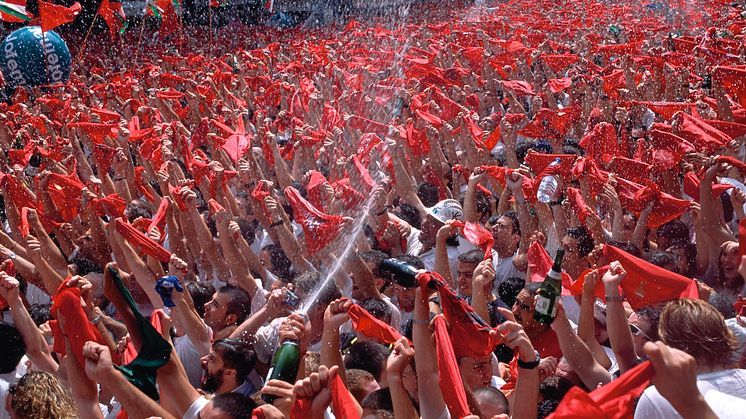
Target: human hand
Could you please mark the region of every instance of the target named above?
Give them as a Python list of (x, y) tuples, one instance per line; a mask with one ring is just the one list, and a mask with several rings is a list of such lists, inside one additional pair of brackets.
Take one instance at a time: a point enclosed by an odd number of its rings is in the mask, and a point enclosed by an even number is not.
[(456, 220), (449, 220), (437, 231), (436, 239), (438, 243), (445, 243), (447, 239), (456, 233), (459, 229), (458, 225), (454, 221)]
[(340, 326), (349, 320), (348, 312), (353, 303), (348, 299), (338, 299), (329, 304), (324, 314), (324, 328), (330, 331), (339, 330)]
[(9, 275), (4, 272), (0, 272), (0, 295), (6, 302), (10, 303), (17, 302), (21, 302), (20, 294), (19, 281), (15, 278)]
[(282, 323), (279, 329), (280, 343), (287, 341), (295, 341), (301, 343), (301, 348), (304, 350), (307, 337), (306, 330), (305, 319), (298, 314), (292, 313)]
[(285, 418), (289, 418), (291, 409), (294, 402), (294, 385), (281, 380), (269, 380), (261, 390), (262, 394), (276, 397), (272, 403), (283, 414)]
[(64, 284), (70, 288), (78, 288), (80, 291), (80, 296), (83, 302), (82, 307), (89, 321), (95, 317), (95, 307), (92, 296), (93, 288), (93, 284), (89, 280), (84, 277), (75, 275)]
[(29, 234), (26, 238), (26, 245), (30, 258), (34, 259), (42, 256), (42, 246), (39, 240), (34, 237), (34, 236)]
[(87, 341), (83, 347), (83, 356), (85, 359), (85, 370), (87, 375), (92, 379), (100, 383), (105, 383), (111, 376), (111, 374), (115, 373), (109, 348), (91, 341)]
[(286, 303), (286, 298), (288, 289), (284, 287), (282, 288), (275, 289), (267, 295), (267, 302), (265, 306), (267, 311), (271, 318), (275, 318), (283, 315), (288, 312), (288, 307)]
[(415, 354), (414, 348), (411, 347), (409, 342), (406, 338), (402, 337), (395, 344), (388, 358), (386, 367), (389, 378), (396, 376), (400, 376), (406, 366), (409, 365)]
[(484, 169), (480, 167), (476, 167), (470, 175), (468, 181), (469, 186), (475, 186), (481, 182), (484, 178), (486, 174), (486, 173)]
[(587, 274), (584, 279), (583, 288), (583, 297), (593, 297), (595, 292), (596, 285), (598, 281), (600, 275), (598, 270), (594, 269)]
[(625, 270), (619, 261), (613, 261), (610, 265), (608, 271), (602, 276), (602, 281), (606, 287), (618, 287), (626, 275), (626, 271)]
[(558, 359), (555, 357), (548, 357), (546, 358), (542, 358), (538, 367), (539, 372), (540, 382), (547, 378), (552, 376), (556, 373), (558, 366)]
[(188, 188), (182, 188), (180, 192), (181, 198), (185, 205), (191, 210), (196, 209), (197, 205), (197, 197), (196, 193), (192, 190)]
[(494, 279), (496, 274), (492, 262), (492, 258), (487, 258), (489, 259), (484, 260), (478, 264), (474, 271), (473, 278), (473, 292), (476, 291), (480, 292), (485, 286), (491, 283)]
[(331, 368), (321, 365), (316, 373), (312, 373), (310, 376), (295, 383), (294, 390), (295, 399), (304, 398), (312, 400), (311, 415), (312, 419), (322, 418), (326, 409), (331, 401), (331, 392), (328, 387), (332, 380), (336, 377), (339, 366), (332, 366)]
[(518, 352), (520, 359), (525, 362), (533, 362), (535, 359), (535, 354), (533, 346), (525, 331), (521, 325), (517, 323), (514, 315), (511, 310), (503, 308), (498, 308), (498, 312), (507, 320), (499, 325), (496, 330), (491, 331), (490, 334), (499, 333), (504, 344), (514, 350)]

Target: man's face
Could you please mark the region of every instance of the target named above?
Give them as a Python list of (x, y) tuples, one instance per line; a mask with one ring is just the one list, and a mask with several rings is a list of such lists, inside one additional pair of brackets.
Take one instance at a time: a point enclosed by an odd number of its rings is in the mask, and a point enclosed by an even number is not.
[(512, 309), (512, 311), (518, 322), (526, 329), (529, 325), (533, 325), (535, 321), (533, 317), (534, 307), (534, 300), (533, 296), (529, 294), (529, 292), (525, 290), (521, 290), (517, 297)]
[(416, 289), (414, 288), (411, 289), (405, 288), (395, 284), (394, 289), (395, 294), (398, 304), (399, 308), (404, 312), (412, 312), (414, 309), (415, 297)]
[(427, 215), (422, 223), (421, 227), (421, 232), (419, 237), (420, 241), (424, 246), (431, 247), (435, 245), (436, 237), (438, 231), (444, 224), (430, 215)]
[(212, 299), (205, 304), (204, 322), (215, 331), (220, 330), (227, 326), (226, 321), (227, 306), (229, 302), (229, 296), (218, 292), (213, 295)]
[(738, 273), (738, 269), (740, 262), (740, 258), (738, 257), (739, 251), (739, 246), (737, 242), (731, 242), (725, 244), (720, 256), (720, 263), (723, 269), (724, 273), (727, 278), (735, 277)]
[(565, 235), (562, 240), (562, 245), (565, 250), (563, 261), (563, 266), (568, 268), (577, 269), (579, 264), (581, 263), (581, 257), (579, 256), (578, 249), (579, 241), (575, 238), (568, 235)]
[(650, 341), (651, 324), (646, 320), (636, 315), (636, 313), (632, 313), (628, 320), (633, 340), (634, 348), (637, 355), (640, 356), (644, 355), (643, 347), (645, 342)]
[(497, 220), (495, 224), (491, 226), (491, 230), (496, 246), (511, 246), (517, 243), (519, 237), (513, 232), (514, 228), (513, 221), (510, 217), (502, 216)]
[(225, 370), (222, 358), (211, 348), (208, 354), (200, 359), (203, 370), (203, 375), (201, 385), (201, 389), (209, 393), (213, 393), (221, 387), (224, 381)]
[(482, 387), (489, 386), (491, 382), (492, 375), (491, 356), (479, 357), (480, 358), (466, 357), (460, 358), (459, 367), (463, 382), (471, 388), (474, 389)]
[(458, 270), (458, 289), (459, 295), (471, 297), (472, 293), (472, 282), (474, 270), (477, 265), (473, 263), (459, 261), (457, 266)]

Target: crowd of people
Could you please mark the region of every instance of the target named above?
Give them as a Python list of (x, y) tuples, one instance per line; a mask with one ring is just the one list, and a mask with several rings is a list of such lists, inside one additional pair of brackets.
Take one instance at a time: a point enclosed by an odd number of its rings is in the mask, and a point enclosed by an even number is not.
[[(746, 6), (741, 2), (687, 0), (650, 2), (509, 0), (496, 2), (427, 2), (408, 8), (403, 21), (380, 18), (312, 29), (279, 29), (233, 24), (218, 29), (184, 28), (169, 37), (130, 29), (120, 44), (93, 35), (65, 85), (15, 89), (0, 107), (2, 226), (0, 233), (0, 418), (424, 418), (740, 418), (746, 408), (746, 185)], [(564, 250), (561, 294), (551, 324), (535, 320), (536, 296), (558, 250)], [(280, 346), (299, 345), (298, 376), (270, 380)], [(390, 272), (391, 263), (405, 263), (419, 272), (410, 284)]]

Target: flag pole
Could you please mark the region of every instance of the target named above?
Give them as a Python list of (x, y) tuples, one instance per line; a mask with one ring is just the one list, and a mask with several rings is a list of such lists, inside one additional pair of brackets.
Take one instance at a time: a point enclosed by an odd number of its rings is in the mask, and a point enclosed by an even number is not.
[(72, 74), (75, 68), (79, 63), (82, 58), (82, 56), (87, 45), (87, 41), (92, 31), (93, 26), (97, 17), (98, 17), (100, 6), (96, 13), (93, 17), (85, 36), (81, 44), (81, 47), (71, 69)]
[(147, 14), (144, 13), (141, 20), (141, 29), (138, 40), (135, 57), (135, 63), (137, 63), (138, 59), (144, 31), (145, 30), (145, 26)]
[(213, 44), (212, 46), (213, 40), (213, 32), (212, 25), (213, 15), (213, 11), (211, 5), (208, 4), (209, 14), (209, 23), (208, 27), (209, 35), (209, 55), (212, 59), (213, 55)]

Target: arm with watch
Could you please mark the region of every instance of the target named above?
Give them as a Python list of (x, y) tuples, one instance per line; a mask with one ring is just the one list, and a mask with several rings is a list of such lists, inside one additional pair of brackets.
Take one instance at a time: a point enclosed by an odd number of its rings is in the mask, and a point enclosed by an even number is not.
[(607, 307), (606, 311), (607, 319), (607, 329), (612, 349), (615, 355), (622, 374), (636, 365), (638, 357), (635, 351), (631, 331), (623, 305), (624, 298), (620, 292), (619, 286), (626, 275), (626, 272), (619, 261), (613, 261), (610, 265), (609, 270), (603, 275), (602, 280), (605, 290)]

